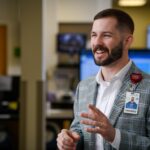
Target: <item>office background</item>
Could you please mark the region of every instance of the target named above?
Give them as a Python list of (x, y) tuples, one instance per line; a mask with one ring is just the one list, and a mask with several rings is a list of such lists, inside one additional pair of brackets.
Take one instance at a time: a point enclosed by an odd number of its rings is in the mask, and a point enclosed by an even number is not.
[[(56, 39), (58, 33), (72, 32), (83, 33), (87, 36), (86, 46), (89, 48), (89, 34), (91, 27), (92, 17), (99, 11), (106, 8), (119, 8), (128, 12), (133, 18), (135, 22), (135, 39), (132, 48), (141, 49), (147, 48), (147, 39), (148, 27), (150, 24), (149, 13), (150, 15), (150, 5), (148, 2), (145, 6), (139, 7), (119, 7), (116, 3), (116, 1), (106, 0), (75, 0), (77, 1), (59, 0), (54, 1), (50, 0), (33, 0), (29, 1), (17, 0), (0, 0), (0, 30), (2, 35), (0, 40), (4, 46), (0, 50), (4, 49), (4, 51), (0, 51), (2, 61), (0, 63), (3, 67), (1, 71), (1, 75), (6, 76), (20, 76), (20, 84), (19, 111), (19, 117), (15, 120), (9, 120), (2, 118), (1, 122), (10, 129), (10, 133), (12, 133), (15, 138), (13, 140), (15, 147), (26, 150), (31, 149), (36, 150), (39, 145), (40, 149), (46, 149), (46, 139), (50, 139), (51, 132), (48, 132), (51, 125), (56, 127), (57, 117), (61, 112), (48, 109), (48, 119), (46, 119), (46, 113), (44, 113), (45, 108), (50, 108), (51, 104), (50, 101), (53, 101), (53, 107), (65, 110), (65, 112), (61, 110), (62, 118), (65, 120), (57, 123), (64, 127), (68, 128), (71, 120), (72, 112), (69, 110), (73, 107), (71, 102), (66, 104), (54, 103), (56, 99), (70, 100), (74, 93), (74, 89), (79, 80), (79, 68), (78, 64), (79, 60), (79, 55), (75, 54), (59, 53), (57, 50), (57, 43)], [(53, 121), (53, 125), (49, 123)], [(64, 109), (67, 105), (68, 108)], [(65, 75), (64, 72), (68, 72)], [(65, 86), (65, 90), (61, 90), (64, 88)], [(61, 129), (57, 129), (58, 132)], [(48, 129), (46, 130), (46, 125)]]

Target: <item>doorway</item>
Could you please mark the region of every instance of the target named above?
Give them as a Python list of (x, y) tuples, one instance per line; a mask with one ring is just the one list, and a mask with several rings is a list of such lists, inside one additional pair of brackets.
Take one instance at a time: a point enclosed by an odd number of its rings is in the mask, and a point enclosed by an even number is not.
[(7, 51), (6, 53), (7, 49), (6, 47), (7, 33), (7, 27), (4, 25), (0, 25), (0, 75), (6, 75), (6, 70), (7, 66), (6, 61), (7, 63), (6, 59), (7, 61), (6, 57), (7, 59)]

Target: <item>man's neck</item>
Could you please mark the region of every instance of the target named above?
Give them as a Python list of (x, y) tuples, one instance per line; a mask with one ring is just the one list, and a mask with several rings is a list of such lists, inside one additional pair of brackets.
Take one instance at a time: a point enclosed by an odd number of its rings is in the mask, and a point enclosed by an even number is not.
[(114, 63), (108, 66), (102, 66), (102, 73), (101, 71), (104, 80), (107, 81), (111, 81), (114, 76), (126, 65), (128, 65), (126, 64), (130, 61), (128, 60), (124, 61), (121, 62), (119, 60), (118, 62), (114, 62)]

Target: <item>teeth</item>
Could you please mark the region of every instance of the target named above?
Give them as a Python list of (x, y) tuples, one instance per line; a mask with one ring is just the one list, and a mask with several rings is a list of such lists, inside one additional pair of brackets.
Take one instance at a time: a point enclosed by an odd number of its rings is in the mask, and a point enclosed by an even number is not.
[(102, 54), (100, 53), (104, 53), (102, 51), (98, 50), (97, 53)]
[(98, 52), (103, 52), (105, 51), (101, 49), (97, 49)]
[(97, 51), (102, 51), (103, 52), (105, 50), (98, 48)]

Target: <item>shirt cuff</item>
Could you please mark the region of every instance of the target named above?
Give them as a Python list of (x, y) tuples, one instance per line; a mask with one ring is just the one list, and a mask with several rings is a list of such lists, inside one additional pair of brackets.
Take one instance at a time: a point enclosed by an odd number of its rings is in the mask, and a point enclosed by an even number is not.
[(113, 142), (109, 144), (113, 145), (111, 146), (114, 148), (118, 150), (119, 150), (120, 143), (121, 139), (121, 134), (119, 129), (115, 129), (116, 133), (115, 131), (115, 137)]

